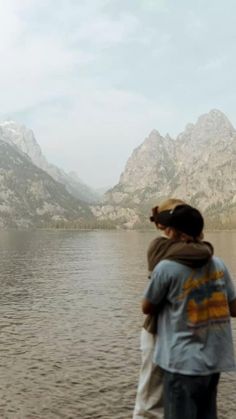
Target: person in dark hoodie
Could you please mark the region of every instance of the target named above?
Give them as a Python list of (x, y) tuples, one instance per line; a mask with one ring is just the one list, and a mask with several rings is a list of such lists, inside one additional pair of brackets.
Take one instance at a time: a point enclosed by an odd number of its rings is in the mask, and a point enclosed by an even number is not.
[[(163, 260), (158, 263), (153, 272), (142, 303), (143, 314), (158, 314), (158, 338), (156, 342), (153, 359), (155, 364), (162, 368), (164, 376), (164, 419), (217, 419), (217, 406), (216, 399), (218, 382), (221, 372), (234, 370), (235, 366), (232, 333), (230, 322), (230, 316), (236, 317), (236, 292), (230, 275), (223, 261), (217, 257), (213, 256), (195, 266), (187, 265), (181, 261)], [(172, 210), (161, 211), (156, 214), (155, 222), (165, 226), (168, 230), (170, 239), (174, 238), (177, 232), (188, 243), (199, 243), (197, 238), (201, 235), (204, 225), (203, 215), (196, 209), (186, 204), (177, 206)]]
[[(163, 372), (159, 366), (153, 363), (153, 356), (157, 335), (157, 315), (150, 315), (146, 316), (141, 333), (141, 349), (142, 359), (135, 404), (133, 415), (133, 419), (142, 419), (148, 417), (152, 419), (162, 419), (164, 415), (163, 394)], [(164, 200), (159, 206), (152, 209), (152, 215), (150, 219), (163, 234), (154, 239), (150, 244), (147, 253), (148, 269), (150, 274), (158, 263), (164, 259), (174, 260), (191, 267), (198, 267), (207, 262), (213, 254), (213, 248), (211, 244), (207, 242), (203, 242), (201, 237), (194, 241), (190, 240), (186, 241), (186, 237), (181, 233), (176, 232), (170, 240), (169, 235), (169, 228), (156, 222), (156, 217), (158, 213), (166, 210), (172, 210), (178, 205), (186, 204), (182, 200), (174, 198)]]

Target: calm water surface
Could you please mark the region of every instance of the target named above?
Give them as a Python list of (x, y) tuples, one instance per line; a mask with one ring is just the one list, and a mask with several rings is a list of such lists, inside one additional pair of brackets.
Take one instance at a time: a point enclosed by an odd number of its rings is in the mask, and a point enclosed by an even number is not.
[[(43, 231), (39, 232), (0, 232), (0, 251), (1, 255), (0, 272), (1, 287), (0, 304), (0, 418), (7, 419), (59, 418), (72, 419), (131, 419), (140, 362), (139, 343), (139, 334), (142, 321), (140, 310), (140, 299), (146, 283), (146, 249), (154, 234), (150, 232), (72, 232)], [(219, 391), (219, 419), (236, 419), (236, 378), (234, 374), (222, 375)], [(224, 258), (236, 279), (236, 232), (219, 232), (206, 235), (213, 243), (217, 254)], [(234, 337), (236, 342), (236, 323), (233, 319)]]

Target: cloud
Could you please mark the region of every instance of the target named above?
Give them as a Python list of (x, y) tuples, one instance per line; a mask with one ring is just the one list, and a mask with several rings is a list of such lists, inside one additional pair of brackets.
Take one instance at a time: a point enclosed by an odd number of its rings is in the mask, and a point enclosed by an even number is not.
[[(111, 19), (102, 13), (94, 14), (94, 9), (87, 7), (85, 3), (81, 2), (82, 8), (78, 7), (78, 3), (69, 2), (75, 6), (73, 10), (65, 6), (66, 2), (62, 1), (61, 3), (64, 14), (57, 10), (52, 20), (54, 26), (50, 27), (50, 18), (52, 11), (50, 7), (46, 7), (43, 14), (42, 6), (39, 7), (39, 22), (43, 15), (44, 19), (35, 30), (30, 19), (38, 10), (31, 7), (33, 2), (27, 1), (20, 2), (11, 0), (7, 5), (1, 3), (0, 27), (2, 32), (0, 50), (3, 58), (0, 69), (0, 87), (1, 91), (0, 104), (5, 113), (20, 111), (25, 108), (34, 106), (67, 94), (68, 85), (72, 84), (75, 78), (82, 80), (80, 74), (87, 64), (94, 65), (104, 47), (111, 47), (115, 44), (127, 41), (136, 28), (137, 20), (131, 16), (126, 16), (122, 19), (117, 20)], [(106, 3), (103, 1), (97, 1), (93, 2), (101, 7)], [(85, 21), (84, 16), (89, 12), (93, 13)], [(74, 21), (74, 16), (79, 16), (78, 20)], [(62, 27), (62, 31), (58, 28)]]
[(108, 18), (104, 16), (100, 16), (99, 18), (93, 20), (93, 21), (82, 24), (78, 30), (77, 37), (77, 41), (85, 41), (96, 46), (96, 45), (107, 46), (105, 47), (111, 46), (114, 44), (122, 43), (126, 43), (132, 39), (134, 33), (135, 35), (139, 22), (135, 17), (131, 16), (126, 16), (122, 19), (117, 20)]
[(38, 2), (31, 0), (0, 0), (0, 51), (1, 55), (0, 78), (0, 100), (1, 118), (8, 117), (15, 118), (33, 128), (47, 158), (67, 169), (75, 169), (84, 180), (97, 185), (111, 184), (117, 179), (133, 149), (138, 146), (151, 129), (156, 128), (164, 135), (168, 130), (173, 136), (184, 128), (185, 124), (212, 107), (218, 107), (234, 116), (234, 73), (235, 61), (234, 54), (236, 31), (233, 19), (236, 6), (231, 0), (225, 4), (218, 0), (206, 2), (202, 0), (194, 4), (186, 0), (177, 3), (172, 0), (59, 0), (45, 0)]
[(208, 72), (212, 73), (212, 71), (218, 71), (227, 64), (227, 57), (226, 57), (223, 55), (219, 56), (214, 58), (215, 59), (208, 60), (198, 67), (198, 71), (205, 74)]

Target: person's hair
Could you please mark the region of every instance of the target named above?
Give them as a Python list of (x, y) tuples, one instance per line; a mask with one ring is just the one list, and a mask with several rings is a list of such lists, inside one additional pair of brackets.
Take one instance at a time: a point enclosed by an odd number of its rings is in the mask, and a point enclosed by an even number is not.
[[(177, 206), (186, 204), (186, 202), (180, 199), (176, 198), (170, 198), (163, 201), (157, 206), (153, 208), (152, 209), (152, 216), (150, 217), (150, 221), (154, 222), (156, 226), (158, 229), (163, 230), (167, 227), (161, 226), (161, 224), (157, 223), (156, 224), (155, 219), (157, 215), (158, 212), (175, 209)], [(175, 235), (177, 239), (180, 235), (180, 233), (176, 231), (175, 234)]]
[(170, 198), (166, 200), (161, 202), (160, 204), (152, 208), (152, 216), (150, 217), (150, 221), (154, 223), (157, 217), (157, 214), (163, 211), (175, 209), (177, 205), (182, 205), (186, 204), (183, 200), (174, 198)]
[(176, 206), (186, 204), (186, 202), (180, 199), (174, 198), (170, 198), (160, 203), (158, 207), (155, 208), (158, 208), (158, 212), (174, 209)]

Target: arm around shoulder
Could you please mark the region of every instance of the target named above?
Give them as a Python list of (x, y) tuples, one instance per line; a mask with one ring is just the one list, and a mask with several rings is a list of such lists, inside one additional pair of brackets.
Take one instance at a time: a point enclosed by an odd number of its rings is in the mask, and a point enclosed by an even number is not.
[(142, 310), (143, 314), (149, 315), (147, 314), (153, 314), (157, 313), (157, 307), (148, 300), (144, 298), (142, 301)]
[(234, 299), (230, 302), (229, 303), (229, 308), (231, 317), (236, 317), (236, 299)]

